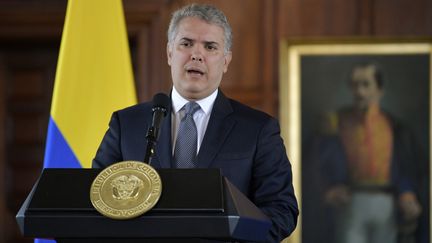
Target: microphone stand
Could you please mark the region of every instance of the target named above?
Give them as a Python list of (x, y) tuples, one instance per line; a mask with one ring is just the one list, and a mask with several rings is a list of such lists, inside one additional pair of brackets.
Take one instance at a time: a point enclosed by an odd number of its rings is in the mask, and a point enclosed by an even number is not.
[(146, 137), (147, 141), (147, 143), (145, 155), (144, 162), (150, 165), (151, 165), (151, 159), (154, 155), (154, 151), (156, 143), (157, 143), (155, 133), (155, 129), (153, 126), (148, 129)]
[(158, 93), (153, 97), (153, 101), (154, 105), (152, 109), (152, 123), (148, 130), (146, 135), (147, 143), (144, 160), (144, 163), (151, 165), (151, 160), (155, 153), (155, 148), (159, 134), (161, 124), (164, 118), (167, 114), (167, 110), (169, 106), (170, 102), (169, 97), (162, 93)]
[[(164, 108), (158, 107), (154, 107), (153, 110), (153, 122), (152, 126), (147, 130), (146, 140), (147, 138), (147, 145), (144, 159), (144, 163), (151, 165), (151, 160), (155, 153), (155, 149), (160, 130), (160, 125), (166, 114), (166, 109)], [(154, 114), (159, 111), (158, 115)], [(163, 115), (160, 113), (162, 111)]]

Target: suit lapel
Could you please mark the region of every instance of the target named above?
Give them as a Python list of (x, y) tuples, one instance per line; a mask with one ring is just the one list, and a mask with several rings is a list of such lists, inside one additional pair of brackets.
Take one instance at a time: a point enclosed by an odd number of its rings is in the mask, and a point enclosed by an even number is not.
[(231, 105), (228, 100), (219, 89), (219, 93), (216, 99), (214, 104), (209, 122), (197, 157), (198, 163), (198, 168), (208, 168), (212, 162), (235, 124), (235, 120), (231, 119), (228, 115), (233, 112)]
[(160, 132), (159, 140), (156, 146), (156, 154), (155, 158), (159, 164), (161, 168), (171, 168), (172, 151), (171, 138), (171, 111), (168, 111), (168, 114), (163, 121)]

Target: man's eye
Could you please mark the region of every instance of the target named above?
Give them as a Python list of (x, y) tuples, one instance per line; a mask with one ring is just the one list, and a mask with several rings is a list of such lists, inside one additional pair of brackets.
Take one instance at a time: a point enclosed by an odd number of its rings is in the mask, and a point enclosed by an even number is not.
[(179, 45), (186, 47), (190, 47), (192, 44), (189, 42), (184, 42)]
[(210, 51), (215, 50), (217, 49), (216, 46), (210, 45), (206, 46), (207, 51), (208, 50), (212, 50)]

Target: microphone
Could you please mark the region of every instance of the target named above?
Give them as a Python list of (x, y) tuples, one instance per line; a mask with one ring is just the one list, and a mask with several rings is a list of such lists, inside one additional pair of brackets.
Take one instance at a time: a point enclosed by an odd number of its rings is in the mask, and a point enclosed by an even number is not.
[(155, 141), (158, 139), (160, 130), (160, 126), (170, 107), (170, 99), (166, 94), (162, 93), (159, 93), (153, 96), (153, 109), (152, 107), (153, 114), (152, 124), (153, 132), (153, 137)]
[(154, 95), (153, 99), (152, 118), (152, 123), (147, 132), (146, 139), (147, 137), (147, 145), (145, 155), (144, 162), (151, 165), (151, 158), (154, 154), (154, 149), (158, 139), (160, 130), (160, 126), (164, 118), (167, 114), (170, 109), (170, 98), (166, 94), (162, 93), (157, 93), (159, 94)]

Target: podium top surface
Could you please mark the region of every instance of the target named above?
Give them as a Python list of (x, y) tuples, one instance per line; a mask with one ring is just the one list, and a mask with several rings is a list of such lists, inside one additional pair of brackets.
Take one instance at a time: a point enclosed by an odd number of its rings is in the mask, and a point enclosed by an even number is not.
[[(170, 212), (174, 211), (193, 212), (224, 212), (224, 204), (222, 182), (219, 169), (158, 169), (162, 183), (162, 193), (158, 202), (152, 210), (154, 212)], [(90, 200), (90, 188), (93, 181), (102, 169), (45, 169), (37, 184), (33, 197), (28, 206), (27, 212), (54, 211), (96, 211), (93, 207)]]

